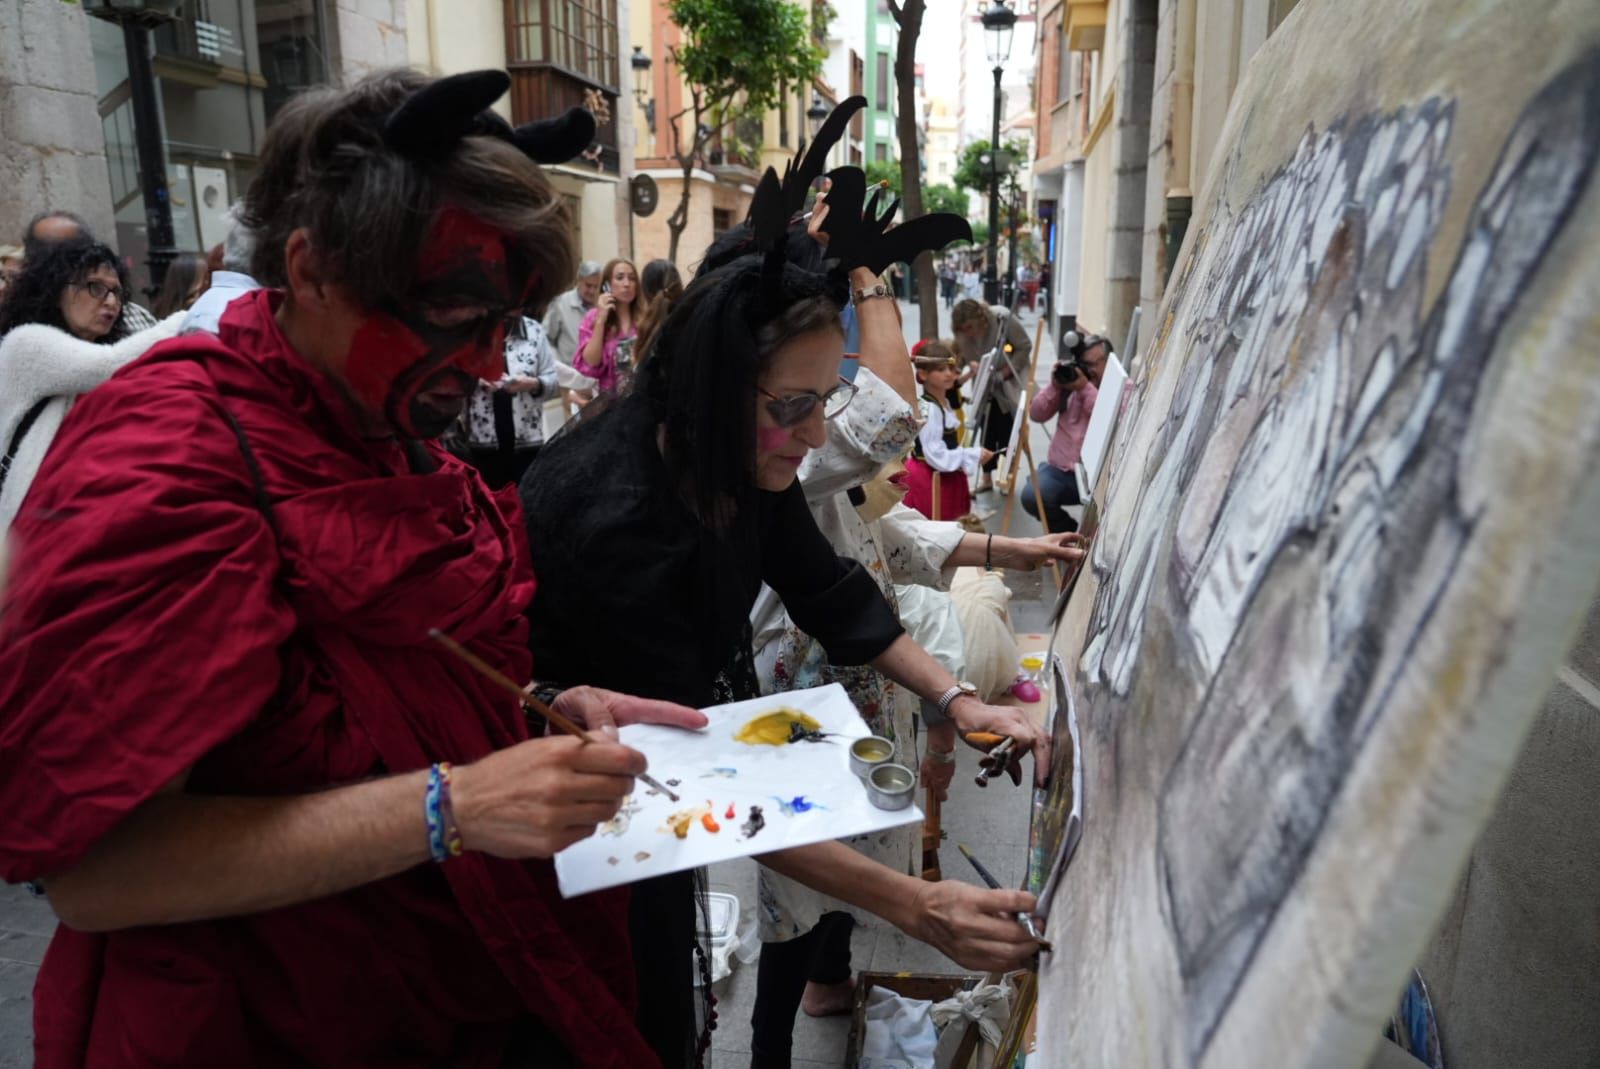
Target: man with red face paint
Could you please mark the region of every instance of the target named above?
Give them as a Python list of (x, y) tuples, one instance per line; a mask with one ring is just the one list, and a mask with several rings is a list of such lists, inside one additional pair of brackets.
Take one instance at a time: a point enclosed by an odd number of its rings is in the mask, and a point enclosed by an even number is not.
[(581, 687), (557, 703), (590, 728), (590, 742), (554, 736), (427, 637), (437, 627), (515, 680), (532, 677), (524, 615), (535, 587), (514, 492), (498, 495), (430, 440), (455, 419), (477, 380), (499, 378), (507, 317), (534, 314), (572, 270), (567, 225), (537, 165), (587, 144), (593, 129), (510, 128), (485, 110), (508, 84), (500, 71), (433, 81), (403, 71), (297, 97), (276, 117), (244, 215), (260, 241), (251, 273), (267, 286), (231, 303), (217, 329), (161, 345), (74, 407), (17, 520), (0, 667), (0, 878), (33, 883), (62, 919), (37, 980), (35, 1022), (37, 1066), (652, 1066), (658, 1061), (632, 1025), (637, 1002), (622, 894), (560, 899), (548, 857), (613, 815), (646, 761), (616, 741), (615, 725), (635, 720), (702, 726), (698, 712)]

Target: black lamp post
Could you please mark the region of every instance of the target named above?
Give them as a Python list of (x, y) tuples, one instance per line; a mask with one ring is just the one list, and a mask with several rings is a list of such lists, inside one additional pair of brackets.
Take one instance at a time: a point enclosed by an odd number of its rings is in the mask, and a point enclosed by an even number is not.
[(644, 111), (647, 125), (654, 137), (655, 125), (655, 101), (653, 97), (650, 75), (652, 59), (644, 53), (641, 46), (635, 45), (629, 62), (634, 76), (634, 95), (636, 102)]
[(1016, 288), (1018, 249), (1018, 218), (1020, 211), (1020, 190), (1014, 173), (1009, 179), (1009, 214), (1008, 263), (1005, 290), (1005, 302), (1008, 307), (1014, 306), (1016, 299)]
[(824, 102), (819, 93), (814, 90), (812, 96), (812, 101), (806, 112), (806, 116), (810, 124), (811, 135), (814, 137), (821, 124), (832, 111)]
[(1009, 55), (1016, 15), (1002, 0), (995, 0), (980, 18), (986, 34), (987, 59), (993, 64), (994, 89), (993, 106), (993, 136), (991, 142), (993, 161), (990, 177), (989, 202), (988, 243), (984, 281), (985, 300), (992, 305), (999, 300), (999, 281), (997, 275), (999, 214), (1000, 127), (1002, 104), (1001, 82), (1003, 66)]
[(119, 24), (122, 28), (129, 73), (130, 95), (134, 113), (135, 140), (146, 220), (147, 254), (152, 286), (147, 293), (152, 296), (161, 288), (168, 267), (176, 255), (169, 190), (164, 162), (162, 125), (149, 53), (149, 28), (177, 18), (182, 0), (83, 0), (87, 14)]

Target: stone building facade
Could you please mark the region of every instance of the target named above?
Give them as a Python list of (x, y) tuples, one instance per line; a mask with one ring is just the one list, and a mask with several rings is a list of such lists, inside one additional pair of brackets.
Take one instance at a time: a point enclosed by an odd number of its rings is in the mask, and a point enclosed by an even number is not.
[(109, 233), (112, 228), (111, 198), (88, 26), (89, 18), (81, 7), (54, 0), (14, 0), (0, 4), (0, 184), (0, 245), (17, 241), (31, 216), (48, 208), (68, 208), (85, 217), (98, 232)]

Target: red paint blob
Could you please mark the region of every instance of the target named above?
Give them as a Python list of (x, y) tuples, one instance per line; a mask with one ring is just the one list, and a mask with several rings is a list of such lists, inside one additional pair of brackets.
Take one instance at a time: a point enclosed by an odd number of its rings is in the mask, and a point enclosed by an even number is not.
[(725, 813), (724, 819), (732, 820), (736, 818), (736, 807), (734, 804), (730, 803)]

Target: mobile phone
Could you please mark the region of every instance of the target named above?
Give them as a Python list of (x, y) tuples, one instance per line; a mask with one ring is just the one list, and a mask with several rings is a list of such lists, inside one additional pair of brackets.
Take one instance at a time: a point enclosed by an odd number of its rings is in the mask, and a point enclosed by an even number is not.
[(601, 292), (608, 295), (611, 291), (611, 285), (609, 281), (602, 282)]

